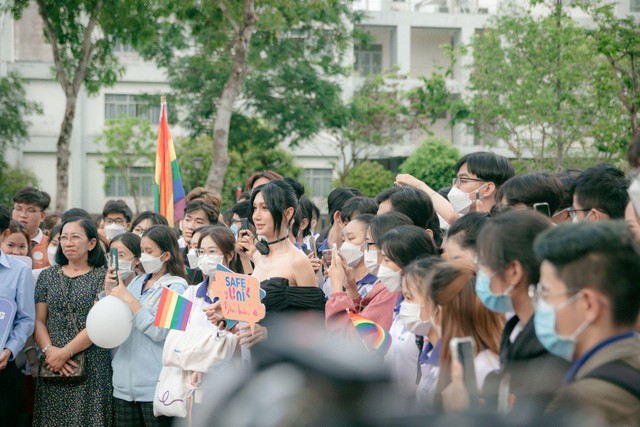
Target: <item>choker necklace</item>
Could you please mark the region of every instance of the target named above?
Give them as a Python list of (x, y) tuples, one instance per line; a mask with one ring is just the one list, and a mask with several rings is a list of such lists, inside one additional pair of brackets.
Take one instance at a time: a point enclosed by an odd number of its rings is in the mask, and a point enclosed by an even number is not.
[(264, 236), (260, 236), (258, 237), (258, 241), (255, 246), (256, 246), (256, 248), (260, 253), (261, 254), (265, 256), (269, 254), (270, 250), (269, 246), (283, 241), (287, 239), (288, 239), (288, 232), (286, 235), (279, 239), (269, 242), (267, 242), (265, 237)]

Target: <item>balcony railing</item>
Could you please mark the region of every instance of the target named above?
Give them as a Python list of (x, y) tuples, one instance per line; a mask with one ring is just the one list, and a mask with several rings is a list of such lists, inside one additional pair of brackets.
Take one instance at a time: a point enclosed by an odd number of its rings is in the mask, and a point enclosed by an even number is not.
[(358, 10), (374, 12), (400, 11), (409, 12), (414, 12), (434, 14), (475, 14), (479, 15), (496, 14), (500, 0), (355, 0), (354, 7)]

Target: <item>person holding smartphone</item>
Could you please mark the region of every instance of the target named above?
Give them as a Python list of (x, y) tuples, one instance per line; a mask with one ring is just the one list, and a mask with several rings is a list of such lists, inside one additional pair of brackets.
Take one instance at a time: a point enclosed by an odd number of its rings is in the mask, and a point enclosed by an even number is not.
[(140, 263), (141, 251), (140, 245), (141, 239), (138, 235), (130, 232), (126, 232), (115, 237), (110, 241), (109, 250), (109, 265), (107, 274), (105, 278), (105, 291), (110, 292), (112, 288), (118, 285), (118, 273), (123, 284), (127, 286), (143, 271)]

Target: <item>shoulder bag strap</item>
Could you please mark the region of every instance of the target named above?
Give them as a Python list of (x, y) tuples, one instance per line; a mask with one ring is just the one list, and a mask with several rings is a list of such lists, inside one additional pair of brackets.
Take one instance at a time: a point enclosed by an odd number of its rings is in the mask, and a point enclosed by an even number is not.
[(623, 389), (633, 395), (640, 400), (640, 371), (627, 364), (622, 361), (617, 360), (598, 367), (587, 374), (584, 378), (594, 378), (609, 382)]
[(68, 289), (70, 285), (65, 286), (65, 277), (61, 267), (59, 271), (59, 274), (61, 282), (61, 287), (63, 290), (64, 296), (67, 306), (69, 317), (76, 332), (76, 335), (80, 333), (80, 331), (77, 325), (75, 315), (72, 311), (69, 296)]

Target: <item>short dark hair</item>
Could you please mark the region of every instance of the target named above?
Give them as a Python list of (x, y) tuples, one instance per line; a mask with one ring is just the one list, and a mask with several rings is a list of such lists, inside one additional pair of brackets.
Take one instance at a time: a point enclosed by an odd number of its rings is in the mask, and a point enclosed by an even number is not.
[(130, 231), (133, 231), (142, 221), (146, 220), (150, 220), (153, 225), (168, 225), (167, 219), (163, 216), (157, 213), (150, 211), (143, 211), (135, 217), (130, 227)]
[(402, 213), (393, 211), (395, 212), (389, 212), (385, 214), (379, 215), (372, 219), (368, 229), (374, 241), (379, 243), (379, 241), (385, 233), (394, 228), (403, 225), (415, 225), (409, 217)]
[(251, 210), (250, 206), (250, 202), (247, 200), (248, 201), (244, 201), (236, 203), (230, 210), (231, 216), (229, 219), (230, 221), (233, 215), (233, 214), (237, 214), (240, 218), (249, 218)]
[(110, 213), (118, 213), (123, 215), (128, 223), (130, 223), (132, 219), (133, 215), (132, 211), (124, 200), (112, 200), (107, 201), (104, 206), (103, 210), (102, 215), (105, 219)]
[(474, 152), (466, 155), (459, 159), (454, 168), (457, 174), (461, 168), (466, 162), (468, 171), (474, 174), (480, 179), (487, 182), (493, 182), (498, 187), (515, 175), (515, 171), (509, 160), (505, 157), (489, 152)]
[(137, 235), (131, 232), (126, 232), (116, 236), (110, 241), (109, 246), (109, 250), (114, 242), (120, 241), (133, 253), (135, 258), (140, 258), (141, 254), (141, 245), (140, 247), (141, 238)]
[(14, 203), (22, 203), (35, 205), (39, 207), (44, 211), (49, 207), (51, 200), (50, 195), (46, 192), (37, 189), (33, 187), (25, 187), (20, 190), (14, 195), (13, 200)]
[(587, 169), (580, 174), (576, 179), (573, 190), (573, 193), (583, 209), (597, 209), (605, 212), (613, 219), (624, 218), (624, 212), (629, 199), (627, 191), (628, 183), (622, 171), (608, 164), (602, 163)]
[(505, 197), (508, 206), (511, 206), (522, 203), (531, 208), (537, 203), (547, 203), (551, 214), (557, 211), (562, 202), (563, 194), (562, 183), (554, 176), (545, 172), (533, 172), (514, 176), (508, 180), (501, 186), (496, 194), (496, 203), (500, 204)]
[(298, 208), (294, 216), (295, 221), (292, 227), (292, 232), (294, 236), (297, 236), (300, 230), (303, 221), (307, 218), (308, 225), (303, 231), (303, 237), (310, 236), (310, 224), (312, 219), (313, 213), (312, 202), (304, 195), (302, 195), (299, 200)]
[(167, 270), (174, 276), (180, 277), (186, 280), (184, 262), (179, 247), (176, 232), (168, 226), (162, 225), (154, 225), (145, 231), (143, 238), (148, 238), (154, 242), (163, 252), (170, 252), (171, 257), (166, 264)]
[(373, 214), (361, 214), (354, 218), (352, 221), (357, 221), (362, 223), (366, 225), (367, 229), (375, 217), (377, 216)]
[(362, 196), (358, 196), (350, 199), (345, 203), (341, 211), (341, 219), (343, 222), (347, 222), (352, 219), (352, 217), (364, 214), (371, 214), (376, 215), (378, 208), (378, 204), (374, 198), (371, 198)]
[[(106, 259), (101, 246), (96, 226), (93, 221), (84, 217), (71, 217), (62, 222), (60, 232), (61, 234), (67, 224), (77, 222), (82, 226), (89, 240), (96, 239), (96, 244), (93, 249), (90, 250), (88, 254), (88, 265), (95, 267), (103, 267), (106, 263)], [(56, 262), (60, 265), (68, 265), (68, 260), (62, 250), (62, 245), (59, 245), (55, 258)]]
[(490, 268), (496, 273), (501, 273), (511, 262), (518, 261), (522, 266), (530, 283), (538, 283), (540, 272), (539, 273), (540, 262), (533, 252), (533, 242), (538, 235), (552, 226), (549, 218), (535, 211), (527, 210), (512, 210), (495, 217), (482, 227), (478, 236), (476, 248), (480, 262)]
[(67, 220), (71, 218), (78, 217), (88, 219), (93, 221), (93, 217), (85, 210), (81, 208), (71, 208), (63, 213), (61, 217), (61, 221), (64, 223)]
[(327, 199), (327, 202), (330, 219), (330, 224), (333, 225), (334, 221), (334, 217), (335, 213), (342, 210), (347, 201), (354, 197), (365, 196), (358, 189), (350, 187), (338, 187), (331, 191)]
[(236, 257), (235, 246), (235, 238), (230, 229), (222, 225), (217, 225), (213, 226), (209, 226), (198, 229), (201, 232), (200, 237), (197, 243), (199, 249), (201, 246), (202, 240), (206, 237), (210, 237), (222, 252), (225, 258), (230, 258), (231, 261)]
[(0, 205), (0, 233), (3, 233), (9, 226), (11, 219), (11, 211), (6, 206), (2, 205)]
[(400, 212), (408, 216), (413, 221), (414, 225), (418, 226), (424, 229), (431, 229), (433, 233), (435, 242), (439, 246), (442, 240), (442, 232), (437, 214), (430, 197), (424, 191), (411, 187), (393, 187), (381, 193), (376, 196), (376, 201), (380, 204), (385, 201), (389, 200), (394, 211)]
[(423, 228), (412, 225), (401, 225), (385, 233), (380, 240), (377, 246), (382, 250), (389, 259), (402, 268), (408, 265), (415, 260), (423, 257), (439, 255), (439, 253), (433, 241), (427, 234)]
[(565, 209), (571, 207), (573, 203), (572, 192), (575, 182), (578, 176), (582, 173), (582, 169), (566, 169), (556, 174), (556, 176), (560, 181), (562, 185), (563, 191), (563, 195), (561, 203), (557, 210)]
[(41, 228), (48, 231), (52, 229), (60, 219), (61, 222), (61, 214), (57, 213), (51, 213), (46, 216), (41, 225)]
[(281, 231), (282, 223), (284, 216), (284, 211), (289, 208), (294, 208), (294, 212), (293, 219), (298, 208), (298, 203), (299, 199), (302, 195), (303, 188), (291, 185), (291, 183), (285, 180), (273, 180), (266, 184), (255, 188), (252, 192), (250, 202), (251, 216), (248, 218), (253, 225), (253, 218), (254, 204), (256, 196), (261, 193), (267, 208), (271, 214), (274, 222), (274, 230), (277, 234)]
[(489, 222), (489, 215), (481, 212), (471, 212), (459, 218), (451, 224), (447, 232), (447, 239), (453, 240), (459, 244), (464, 249), (476, 250), (476, 244), (478, 235), (482, 227)]
[(210, 225), (213, 225), (218, 223), (219, 216), (220, 212), (218, 208), (200, 199), (197, 199), (187, 204), (185, 208), (185, 216), (190, 213), (199, 210), (203, 210), (208, 218)]
[(543, 233), (535, 240), (534, 249), (538, 257), (551, 263), (555, 268), (559, 277), (566, 285), (571, 294), (576, 294), (582, 289), (591, 287), (604, 294), (611, 304), (613, 323), (618, 326), (634, 325), (640, 311), (640, 288), (638, 281), (640, 274), (640, 253), (623, 221), (606, 221), (590, 222), (586, 221), (576, 224), (562, 224)]

